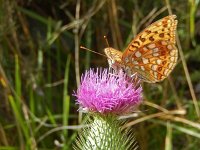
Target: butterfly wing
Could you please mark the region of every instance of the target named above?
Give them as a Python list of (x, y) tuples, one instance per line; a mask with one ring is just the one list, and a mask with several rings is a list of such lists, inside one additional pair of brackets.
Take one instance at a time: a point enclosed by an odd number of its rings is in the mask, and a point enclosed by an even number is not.
[(121, 69), (122, 57), (123, 53), (120, 51), (110, 47), (106, 48), (105, 47), (104, 51), (106, 55), (108, 58), (109, 67), (115, 69), (113, 70), (119, 71)]
[(147, 82), (151, 82), (152, 83), (161, 81), (166, 78), (173, 69), (175, 66), (177, 61), (178, 55), (178, 51), (175, 45), (175, 33), (177, 25), (177, 20), (175, 20), (176, 16), (174, 15), (170, 15), (153, 23), (136, 36), (128, 46), (125, 50), (122, 56), (122, 60), (125, 66), (125, 70), (129, 76), (137, 72), (138, 76), (143, 80)]

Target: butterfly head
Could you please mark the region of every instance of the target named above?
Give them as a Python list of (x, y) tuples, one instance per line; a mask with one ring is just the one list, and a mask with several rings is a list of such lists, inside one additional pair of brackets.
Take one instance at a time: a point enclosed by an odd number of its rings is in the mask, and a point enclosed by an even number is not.
[(122, 69), (122, 64), (123, 66), (122, 61), (122, 55), (123, 53), (113, 48), (109, 47), (107, 48), (105, 48), (104, 51), (107, 57), (109, 65), (109, 67), (113, 68), (115, 71), (120, 71), (118, 70)]

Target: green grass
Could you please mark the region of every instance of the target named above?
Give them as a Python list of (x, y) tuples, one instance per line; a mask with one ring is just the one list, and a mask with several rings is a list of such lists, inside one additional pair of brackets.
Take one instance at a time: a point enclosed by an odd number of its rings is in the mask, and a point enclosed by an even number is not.
[(72, 145), (76, 138), (80, 123), (80, 120), (85, 119), (77, 112), (78, 107), (75, 103), (75, 98), (73, 92), (77, 87), (80, 76), (85, 70), (91, 67), (108, 67), (107, 59), (99, 55), (86, 51), (77, 49), (81, 45), (103, 54), (103, 50), (107, 45), (104, 39), (104, 35), (108, 36), (109, 45), (114, 48), (123, 50), (138, 32), (154, 21), (167, 15), (171, 12), (177, 15), (178, 22), (177, 37), (177, 46), (179, 50), (179, 59), (176, 67), (169, 78), (160, 83), (154, 84), (143, 83), (144, 104), (140, 107), (141, 112), (137, 118), (129, 118), (129, 123), (126, 127), (134, 128), (141, 150), (169, 150), (173, 149), (194, 150), (198, 150), (200, 145), (200, 125), (199, 120), (200, 94), (199, 90), (200, 62), (200, 34), (198, 10), (199, 10), (199, 0), (171, 1), (141, 1), (137, 0), (117, 1), (97, 1), (99, 0), (92, 1), (88, 0), (80, 2), (80, 11), (78, 11), (78, 1), (49, 1), (43, 2), (36, 0), (24, 1), (0, 0), (0, 97), (1, 101), (0, 106), (0, 149), (12, 150), (19, 149), (71, 149)]

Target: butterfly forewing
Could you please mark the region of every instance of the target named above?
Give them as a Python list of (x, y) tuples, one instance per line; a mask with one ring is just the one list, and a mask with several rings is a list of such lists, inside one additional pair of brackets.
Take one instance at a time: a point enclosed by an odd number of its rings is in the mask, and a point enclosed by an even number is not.
[(114, 70), (118, 71), (122, 68), (121, 64), (123, 63), (121, 59), (123, 54), (122, 52), (110, 47), (106, 48), (104, 50), (105, 53), (108, 58), (109, 67), (114, 69)]
[(125, 50), (124, 54), (130, 50), (133, 50), (138, 48), (143, 45), (145, 45), (157, 40), (165, 40), (170, 41), (173, 43), (175, 43), (175, 32), (177, 25), (177, 20), (175, 20), (176, 16), (175, 15), (171, 15), (166, 17), (165, 17), (155, 22), (146, 28), (136, 36)]
[(108, 59), (113, 59), (113, 57), (116, 61), (120, 62), (123, 54), (122, 52), (113, 48), (109, 47), (107, 48), (105, 48), (104, 51), (105, 53), (108, 57)]
[(177, 24), (177, 20), (175, 20), (176, 15), (172, 15), (164, 18), (156, 22), (149, 26), (136, 36), (136, 37), (129, 45), (125, 50), (122, 57), (122, 61), (124, 62), (126, 72), (130, 75), (134, 73), (135, 72), (137, 72), (139, 77), (143, 80), (147, 82), (152, 82), (152, 83), (161, 81), (167, 77), (173, 69), (175, 66), (177, 61), (178, 55), (178, 51), (176, 47), (175, 46), (175, 33)]

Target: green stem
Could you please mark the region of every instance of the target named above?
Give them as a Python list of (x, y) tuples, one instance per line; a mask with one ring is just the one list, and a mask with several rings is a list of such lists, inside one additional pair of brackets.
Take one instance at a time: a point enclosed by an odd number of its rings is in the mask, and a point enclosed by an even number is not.
[(122, 126), (124, 122), (119, 120), (114, 116), (105, 116), (95, 115), (93, 119), (90, 118), (89, 121), (90, 125), (82, 130), (79, 135), (79, 139), (77, 140), (77, 144), (75, 149), (88, 150), (94, 150), (107, 149), (112, 150), (121, 149), (119, 150), (137, 149), (137, 144), (136, 144), (133, 132), (131, 134), (130, 130), (122, 130)]

